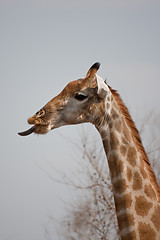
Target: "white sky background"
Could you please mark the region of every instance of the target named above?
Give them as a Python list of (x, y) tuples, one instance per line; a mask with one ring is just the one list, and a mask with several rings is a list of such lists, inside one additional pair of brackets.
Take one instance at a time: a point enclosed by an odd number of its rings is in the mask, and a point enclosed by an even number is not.
[(85, 76), (88, 69), (94, 62), (98, 61), (102, 63), (99, 73), (113, 88), (117, 89), (129, 108), (134, 120), (141, 120), (146, 113), (152, 109), (159, 114), (160, 94), (159, 96), (160, 82), (160, 1), (152, 0), (121, 1), (117, 0), (113, 1), (48, 1), (40, 1), (0, 0), (0, 87), (1, 119), (0, 130), (1, 134), (0, 143), (0, 220), (0, 240), (29, 240), (27, 239), (38, 240), (44, 239), (44, 226), (47, 221), (48, 215), (52, 215), (59, 219), (65, 212), (61, 199), (69, 199), (70, 194), (65, 186), (53, 182), (48, 177), (37, 165), (41, 166), (55, 176), (47, 162), (52, 162), (56, 168), (67, 173), (77, 167), (72, 157), (76, 155), (76, 151), (66, 138), (77, 141), (82, 127), (70, 126), (55, 130), (44, 136), (32, 135), (28, 137), (19, 137), (16, 132), (29, 128), (26, 119), (31, 116), (53, 97), (60, 92), (69, 81)]

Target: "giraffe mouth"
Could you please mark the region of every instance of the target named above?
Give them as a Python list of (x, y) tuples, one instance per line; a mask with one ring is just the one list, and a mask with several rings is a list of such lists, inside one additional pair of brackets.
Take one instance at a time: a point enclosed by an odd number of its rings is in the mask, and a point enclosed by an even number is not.
[(25, 136), (29, 135), (34, 132), (34, 131), (36, 127), (35, 125), (33, 126), (27, 130), (22, 132), (17, 133), (21, 136)]
[(33, 126), (27, 130), (22, 132), (17, 133), (21, 136), (27, 136), (33, 133), (33, 132), (37, 134), (44, 134), (48, 132), (50, 129), (51, 131), (50, 125), (51, 124), (49, 124), (45, 121), (44, 120), (44, 119), (37, 118), (34, 116), (28, 119), (28, 121), (29, 124), (34, 124), (34, 126)]
[(53, 129), (50, 124), (46, 125), (42, 125), (38, 124), (39, 125), (35, 125), (28, 129), (28, 130), (21, 132), (17, 133), (21, 136), (27, 136), (33, 133), (38, 134), (45, 134), (51, 130), (52, 129)]

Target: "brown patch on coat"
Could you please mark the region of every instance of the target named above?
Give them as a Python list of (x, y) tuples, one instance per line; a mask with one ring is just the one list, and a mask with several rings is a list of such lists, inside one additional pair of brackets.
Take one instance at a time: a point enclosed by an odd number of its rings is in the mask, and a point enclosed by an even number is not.
[(134, 147), (130, 147), (128, 151), (127, 158), (127, 160), (133, 167), (136, 166), (136, 162), (137, 154), (136, 149)]
[(127, 183), (126, 185), (126, 181), (127, 180), (124, 179), (120, 180), (116, 182), (113, 184), (115, 193), (117, 193), (121, 194), (126, 191), (126, 190), (128, 187)]
[(148, 177), (146, 171), (143, 169), (140, 170), (143, 177), (145, 179)]
[(142, 187), (142, 179), (139, 173), (137, 172), (135, 172), (133, 178), (133, 186), (132, 184), (133, 190), (140, 190)]
[(152, 216), (151, 220), (155, 227), (156, 227), (157, 231), (160, 231), (160, 206), (159, 206), (157, 207), (156, 207)]
[(140, 239), (141, 240), (148, 240), (146, 239), (151, 240), (156, 240), (156, 236), (155, 232), (151, 227), (150, 225), (145, 223), (139, 222), (138, 228)]
[(103, 140), (104, 149), (106, 153), (107, 154), (109, 150), (109, 142), (107, 137), (106, 136), (106, 130), (101, 130), (100, 135), (101, 133), (102, 142)]
[(113, 123), (111, 122), (109, 122), (109, 128), (112, 129), (113, 125)]
[(118, 131), (120, 134), (121, 130), (121, 121), (119, 121), (115, 123), (115, 127), (116, 131)]
[(108, 104), (107, 102), (107, 108), (109, 111), (110, 106), (109, 102)]
[(115, 196), (115, 200), (116, 212), (118, 213), (120, 210), (130, 208), (132, 203), (132, 197), (131, 193), (127, 193), (129, 194), (126, 194), (120, 197)]
[(117, 150), (117, 149), (119, 145), (119, 141), (117, 135), (116, 136), (115, 132), (111, 132), (110, 135), (110, 144), (111, 150)]
[(132, 171), (128, 166), (127, 169), (127, 178), (129, 182), (131, 181), (132, 177)]
[(152, 186), (151, 185), (151, 184), (146, 185), (148, 184), (146, 184), (144, 188), (144, 191), (147, 196), (151, 199), (156, 199), (156, 195), (154, 190)]
[(114, 108), (112, 108), (111, 112), (111, 116), (114, 120), (118, 118), (119, 118), (119, 116), (117, 112), (116, 112)]
[(120, 160), (117, 154), (113, 154), (115, 155), (111, 155), (108, 160), (110, 169), (111, 169), (111, 175), (113, 179), (118, 176), (122, 171), (123, 173), (124, 168), (124, 164), (122, 160)]
[(133, 214), (125, 213), (117, 217), (118, 219), (118, 223), (120, 231), (124, 229), (125, 228), (127, 227), (125, 226), (133, 226), (135, 223)]
[(111, 100), (109, 95), (107, 98), (108, 102), (109, 101)]
[(147, 200), (144, 196), (138, 196), (140, 197), (136, 197), (135, 208), (137, 215), (139, 215), (143, 217), (147, 215), (150, 209), (153, 205), (152, 203)]
[(121, 156), (125, 156), (127, 151), (127, 149), (125, 145), (121, 145), (120, 148), (120, 153), (123, 155)]

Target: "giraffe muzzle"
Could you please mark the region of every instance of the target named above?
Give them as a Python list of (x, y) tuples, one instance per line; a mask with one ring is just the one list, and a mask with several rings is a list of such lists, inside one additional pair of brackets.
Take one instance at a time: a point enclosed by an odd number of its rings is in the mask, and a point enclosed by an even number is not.
[(34, 131), (36, 127), (37, 126), (32, 126), (32, 127), (25, 131), (17, 133), (21, 136), (25, 136), (29, 135), (34, 132)]

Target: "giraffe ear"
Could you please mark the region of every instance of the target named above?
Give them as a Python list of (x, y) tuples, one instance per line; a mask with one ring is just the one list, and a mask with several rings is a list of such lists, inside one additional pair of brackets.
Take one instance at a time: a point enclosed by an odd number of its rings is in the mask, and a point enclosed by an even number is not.
[(106, 85), (108, 84), (105, 84), (104, 80), (100, 77), (97, 75), (96, 74), (97, 79), (97, 83), (98, 89), (97, 93), (100, 98), (105, 98), (109, 90), (108, 86)]
[(101, 63), (97, 62), (96, 63), (92, 65), (90, 69), (88, 71), (86, 77), (88, 77), (88, 76), (96, 74), (99, 68), (100, 68), (100, 64)]

